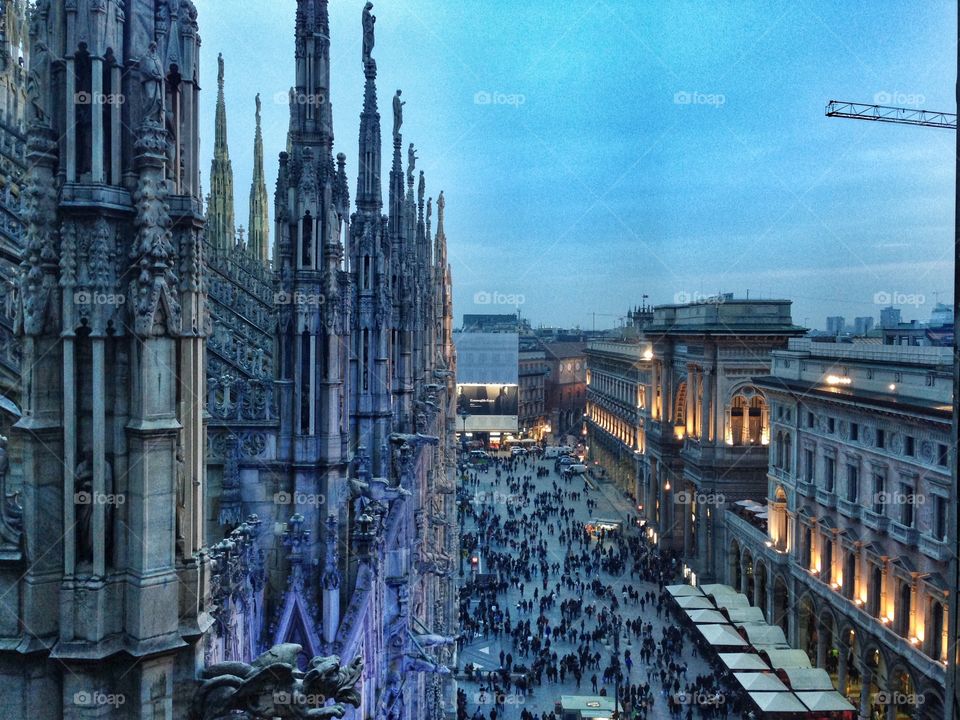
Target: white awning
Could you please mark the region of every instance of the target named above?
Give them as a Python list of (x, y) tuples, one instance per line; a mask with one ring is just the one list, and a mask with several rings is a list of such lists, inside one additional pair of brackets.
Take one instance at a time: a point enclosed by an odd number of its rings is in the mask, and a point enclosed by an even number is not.
[(727, 619), (719, 611), (707, 609), (694, 609), (685, 611), (691, 621), (697, 624), (729, 624)]
[(738, 672), (733, 675), (737, 681), (745, 690), (755, 692), (789, 692), (789, 688), (774, 674), (770, 672)]
[(762, 651), (767, 657), (773, 669), (800, 668), (810, 668), (811, 664), (808, 656), (803, 650), (791, 649), (772, 649)]
[(797, 698), (811, 711), (825, 712), (852, 711), (856, 709), (851, 703), (838, 692), (834, 690), (832, 691), (823, 691), (801, 692), (796, 693)]
[(760, 607), (733, 607), (725, 609), (724, 615), (735, 625), (743, 625), (754, 624), (767, 625)]
[(749, 696), (757, 706), (765, 713), (804, 713), (808, 711), (806, 707), (792, 692), (750, 692)]
[(749, 653), (719, 653), (719, 658), (730, 671), (759, 671), (770, 670), (770, 668), (763, 659), (757, 655)]
[(711, 601), (704, 597), (698, 597), (688, 596), (676, 598), (676, 601), (679, 607), (685, 609), (715, 609), (715, 607)]
[(703, 593), (699, 588), (686, 584), (679, 584), (666, 586), (666, 589), (671, 596), (676, 597), (702, 597)]
[(704, 638), (711, 646), (718, 647), (747, 647), (748, 643), (736, 631), (732, 625), (704, 624), (695, 626)]
[(833, 690), (834, 688), (832, 681), (828, 673), (823, 668), (784, 668), (781, 671), (787, 679), (787, 682), (795, 692), (802, 691), (814, 691)]

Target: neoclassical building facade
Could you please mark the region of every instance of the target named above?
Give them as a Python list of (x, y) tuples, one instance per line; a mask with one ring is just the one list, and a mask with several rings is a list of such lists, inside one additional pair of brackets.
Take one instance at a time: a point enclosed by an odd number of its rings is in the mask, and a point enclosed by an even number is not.
[(728, 533), (726, 581), (746, 593), (770, 622), (782, 625), (792, 645), (806, 651), (813, 665), (829, 670), (838, 689), (860, 708), (860, 718), (944, 718), (944, 681), (949, 648), (946, 611), (951, 590), (948, 577), (951, 470), (952, 353), (949, 348), (820, 343), (794, 338), (787, 349), (774, 352), (770, 375), (753, 380), (770, 400), (771, 439), (764, 507), (725, 511)]
[(751, 378), (768, 373), (771, 350), (785, 347), (788, 339), (805, 331), (792, 323), (788, 300), (743, 300), (722, 296), (702, 302), (654, 307), (652, 321), (630, 342), (597, 341), (588, 347), (588, 429), (591, 449), (626, 490), (635, 494), (639, 510), (657, 544), (681, 553), (687, 574), (704, 583), (719, 579), (724, 571), (726, 547), (722, 508), (744, 498), (763, 497), (769, 438), (769, 410), (765, 391), (756, 386)]

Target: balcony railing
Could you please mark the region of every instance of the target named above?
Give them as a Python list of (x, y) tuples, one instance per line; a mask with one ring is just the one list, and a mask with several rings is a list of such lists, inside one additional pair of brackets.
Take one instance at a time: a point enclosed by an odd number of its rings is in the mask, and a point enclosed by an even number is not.
[(837, 498), (834, 492), (818, 487), (816, 490), (816, 501), (820, 504), (826, 507), (835, 508), (837, 503)]
[(895, 521), (889, 525), (889, 533), (892, 538), (904, 544), (911, 545), (916, 545), (919, 539), (918, 529), (905, 526)]
[(890, 522), (889, 518), (882, 512), (879, 513), (869, 508), (862, 508), (861, 513), (861, 520), (863, 524), (872, 529), (881, 532), (886, 532)]

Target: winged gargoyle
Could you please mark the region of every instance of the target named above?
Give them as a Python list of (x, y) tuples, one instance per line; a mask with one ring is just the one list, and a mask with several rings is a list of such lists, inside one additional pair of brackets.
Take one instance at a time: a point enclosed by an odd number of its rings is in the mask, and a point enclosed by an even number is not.
[[(345, 703), (359, 708), (360, 694), (356, 687), (362, 672), (362, 658), (357, 658), (344, 668), (338, 656), (314, 657), (305, 672), (297, 669), (297, 659), (302, 651), (302, 645), (288, 643), (275, 646), (249, 664), (238, 662), (221, 663), (204, 669), (200, 685), (195, 694), (191, 708), (191, 720), (269, 720), (280, 718), (287, 720), (341, 718), (346, 714)], [(325, 705), (330, 700), (336, 701), (334, 705)]]

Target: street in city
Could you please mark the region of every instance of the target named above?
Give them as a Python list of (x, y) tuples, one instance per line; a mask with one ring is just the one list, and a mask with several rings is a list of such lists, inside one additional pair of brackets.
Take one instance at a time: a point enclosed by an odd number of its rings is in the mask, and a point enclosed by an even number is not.
[[(664, 585), (676, 579), (672, 562), (657, 555), (641, 537), (631, 501), (608, 481), (600, 482), (583, 474), (565, 480), (554, 468), (554, 460), (531, 458), (513, 461), (500, 457), (484, 468), (467, 468), (460, 499), (470, 498), (472, 509), (461, 521), (469, 550), (462, 561), (461, 622), (463, 636), (457, 669), (461, 712), (466, 699), (466, 717), (502, 720), (550, 719), (561, 695), (605, 695), (612, 700), (617, 690), (617, 672), (604, 672), (612, 664), (622, 669), (621, 696), (633, 693), (627, 717), (669, 718), (668, 697), (696, 697), (697, 692), (683, 692), (717, 682), (705, 659), (696, 654), (692, 640), (675, 626), (665, 603), (658, 613), (656, 598), (661, 594), (656, 578), (662, 570)], [(591, 537), (582, 545), (583, 528), (598, 520), (619, 522), (623, 540)], [(534, 670), (538, 647), (545, 666), (540, 684), (534, 678), (527, 691), (523, 673)], [(726, 715), (728, 708), (719, 703), (701, 702), (696, 716)], [(476, 588), (485, 581), (506, 584), (506, 591), (495, 593)], [(649, 665), (640, 657), (645, 638), (652, 655)], [(665, 648), (659, 644), (667, 627), (674, 634)], [(517, 632), (518, 623), (528, 621), (533, 631)], [(659, 674), (662, 667), (667, 685), (682, 692), (667, 692)], [(511, 665), (508, 683), (504, 674), (489, 675)], [(552, 641), (547, 651), (539, 642), (550, 634)], [(693, 707), (675, 707), (684, 718)], [(580, 661), (586, 658), (586, 668), (579, 672)], [(505, 570), (503, 557), (514, 566)], [(565, 567), (567, 553), (575, 558)], [(540, 567), (548, 567), (546, 582)], [(633, 538), (631, 549), (622, 541)], [(640, 580), (641, 571), (652, 580)], [(648, 694), (640, 689), (649, 682)], [(720, 691), (709, 696), (722, 699)], [(701, 675), (707, 684), (696, 682)]]

